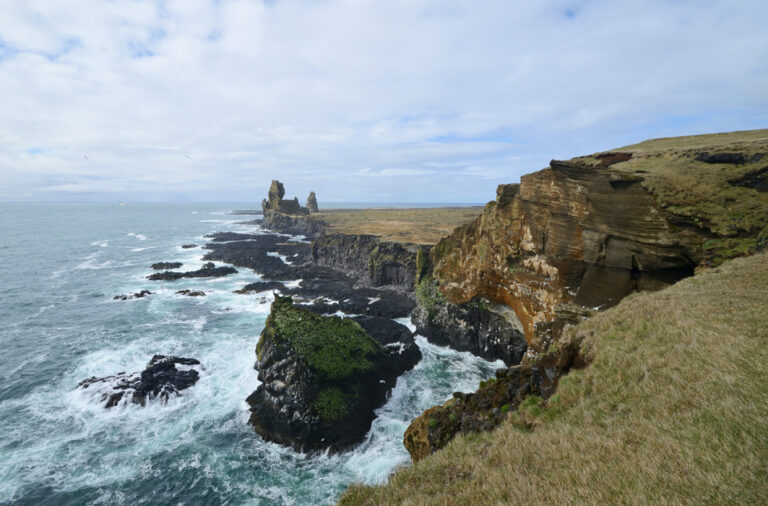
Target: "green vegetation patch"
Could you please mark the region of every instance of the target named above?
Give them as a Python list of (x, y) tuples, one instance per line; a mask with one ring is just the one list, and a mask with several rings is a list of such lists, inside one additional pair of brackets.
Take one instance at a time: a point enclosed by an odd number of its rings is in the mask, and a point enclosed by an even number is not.
[(321, 316), (293, 305), (291, 297), (276, 296), (270, 315), (267, 320), (262, 338), (257, 348), (257, 354), (260, 354), (265, 336), (277, 343), (284, 343), (292, 347), (311, 369), (326, 380), (338, 381), (371, 369), (374, 364), (369, 360), (374, 355), (383, 351), (382, 347), (353, 320), (345, 318)]
[(327, 423), (333, 422), (341, 419), (347, 416), (351, 410), (349, 397), (340, 389), (336, 387), (329, 387), (320, 392), (313, 404), (313, 408), (323, 421)]

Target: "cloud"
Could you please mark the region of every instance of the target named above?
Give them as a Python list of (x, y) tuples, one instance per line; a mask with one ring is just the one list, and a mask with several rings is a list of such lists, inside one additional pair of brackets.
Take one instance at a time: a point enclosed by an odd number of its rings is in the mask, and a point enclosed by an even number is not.
[(564, 158), (633, 143), (650, 137), (768, 127), (768, 42), (762, 22), (768, 14), (768, 4), (760, 1), (607, 1), (408, 0), (374, 1), (138, 0), (130, 2), (11, 0), (5, 4), (0, 28), (0, 199), (183, 200), (260, 201), (273, 177), (282, 179), (290, 195), (317, 191), (321, 201), (480, 202), (493, 198), (496, 183), (517, 181), (520, 175), (544, 167), (551, 158)]

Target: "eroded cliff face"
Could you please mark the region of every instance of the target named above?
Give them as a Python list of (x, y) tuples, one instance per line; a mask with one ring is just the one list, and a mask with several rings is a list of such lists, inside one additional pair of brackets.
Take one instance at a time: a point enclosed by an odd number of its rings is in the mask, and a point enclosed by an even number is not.
[(416, 274), (416, 262), (417, 254), (420, 249), (426, 251), (426, 247), (385, 241), (381, 241), (377, 236), (369, 235), (327, 234), (312, 242), (312, 256), (315, 264), (340, 270), (354, 279), (359, 286), (382, 287), (403, 292), (413, 292)]
[(692, 228), (684, 229), (671, 225), (652, 195), (641, 185), (642, 177), (612, 169), (610, 165), (591, 167), (577, 163), (552, 161), (550, 168), (522, 177), (520, 185), (499, 185), (496, 201), (489, 203), (478, 220), (459, 228), (433, 249), (434, 276), (439, 282), (439, 290), (451, 304), (462, 304), (479, 297), (511, 307), (519, 320), (529, 345), (538, 346), (551, 335), (560, 320), (578, 320), (578, 306), (597, 309), (613, 305), (635, 289), (656, 290), (692, 274), (701, 257), (701, 244), (706, 238), (705, 233)]

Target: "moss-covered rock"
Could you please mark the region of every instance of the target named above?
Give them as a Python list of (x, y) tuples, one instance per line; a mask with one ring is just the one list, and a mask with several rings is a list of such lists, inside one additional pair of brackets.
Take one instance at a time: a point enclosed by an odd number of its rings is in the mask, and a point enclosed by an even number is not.
[(384, 402), (398, 376), (415, 365), (421, 356), (410, 332), (405, 327), (390, 320), (368, 317), (356, 321), (346, 318), (322, 316), (293, 305), (292, 298), (276, 296), (256, 349), (261, 384), (247, 400), (251, 407), (251, 423), (259, 434), (266, 439), (306, 451), (328, 448), (338, 451), (359, 442), (370, 427), (376, 409)]

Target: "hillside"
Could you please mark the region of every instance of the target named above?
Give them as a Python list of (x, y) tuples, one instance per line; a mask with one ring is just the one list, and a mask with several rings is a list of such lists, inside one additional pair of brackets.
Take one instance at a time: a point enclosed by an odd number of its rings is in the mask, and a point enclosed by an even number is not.
[(386, 485), (377, 487), (352, 486), (341, 499), (340, 504), (489, 504), (514, 502), (611, 504), (624, 503), (762, 503), (768, 495), (768, 308), (768, 254), (735, 259), (681, 281), (663, 291), (634, 293), (610, 308), (566, 331), (568, 339), (581, 342), (580, 351), (591, 364), (561, 378), (558, 391), (546, 404), (532, 397), (494, 431), (457, 437), (443, 449), (394, 474)]

